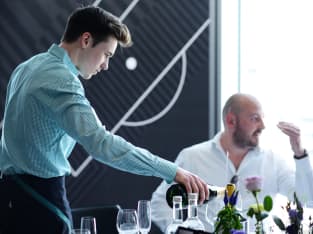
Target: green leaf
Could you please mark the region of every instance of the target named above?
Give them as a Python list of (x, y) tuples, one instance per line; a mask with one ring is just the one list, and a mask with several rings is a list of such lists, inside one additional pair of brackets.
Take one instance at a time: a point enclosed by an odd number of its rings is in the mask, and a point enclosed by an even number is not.
[(264, 210), (269, 212), (270, 211), (272, 210), (273, 205), (273, 201), (271, 197), (267, 195), (267, 197), (266, 195), (263, 202)]
[(214, 233), (216, 233), (229, 234), (231, 229), (239, 229), (243, 226), (242, 225), (240, 222), (243, 218), (240, 214), (234, 207), (228, 206), (226, 205), (223, 209), (219, 211), (217, 219), (214, 226), (215, 226), (215, 229)]
[(280, 229), (281, 230), (286, 230), (286, 228), (284, 224), (280, 218), (274, 215), (273, 214), (273, 219), (275, 223)]
[(218, 232), (220, 229), (222, 223), (220, 222), (216, 222), (215, 225), (215, 232)]
[(264, 207), (263, 204), (253, 204), (249, 206), (251, 207), (249, 208), (253, 208), (255, 213), (259, 212), (260, 209), (261, 212), (264, 211)]
[(268, 217), (268, 214), (266, 213), (261, 213), (260, 216), (260, 220), (262, 220)]
[(218, 216), (220, 216), (218, 217), (223, 216), (227, 214), (227, 209), (223, 209), (219, 211)]
[(248, 216), (252, 218), (254, 214), (254, 209), (251, 207), (250, 207), (247, 213), (247, 217)]

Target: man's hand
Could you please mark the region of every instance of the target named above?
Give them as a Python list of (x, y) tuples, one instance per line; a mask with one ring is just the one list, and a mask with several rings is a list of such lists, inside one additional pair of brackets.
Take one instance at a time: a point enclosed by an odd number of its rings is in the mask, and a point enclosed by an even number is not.
[(190, 172), (179, 167), (176, 174), (175, 178), (175, 182), (182, 184), (185, 186), (188, 193), (194, 192), (199, 194), (199, 203), (202, 204), (204, 200), (208, 198), (209, 194), (206, 182)]
[(301, 140), (301, 133), (300, 128), (291, 123), (285, 122), (279, 122), (277, 125), (278, 128), (284, 133), (288, 136), (289, 136), (291, 147), (293, 151), (295, 156), (302, 156), (305, 152), (304, 148), (302, 147)]

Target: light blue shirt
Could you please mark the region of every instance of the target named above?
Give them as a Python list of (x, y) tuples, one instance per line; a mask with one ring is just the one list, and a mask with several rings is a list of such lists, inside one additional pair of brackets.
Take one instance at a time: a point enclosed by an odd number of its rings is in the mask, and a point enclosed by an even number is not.
[(72, 171), (68, 158), (77, 142), (83, 146), (89, 154), (97, 160), (115, 168), (137, 174), (160, 177), (169, 182), (173, 180), (176, 174), (177, 166), (173, 163), (156, 156), (141, 148), (134, 146), (120, 137), (112, 134), (104, 128), (85, 95), (84, 89), (78, 77), (79, 72), (64, 49), (54, 44), (47, 52), (36, 55), (18, 66), (13, 72), (8, 85), (1, 142), (0, 161), (0, 170), (5, 174), (24, 173), (46, 178), (67, 175)]

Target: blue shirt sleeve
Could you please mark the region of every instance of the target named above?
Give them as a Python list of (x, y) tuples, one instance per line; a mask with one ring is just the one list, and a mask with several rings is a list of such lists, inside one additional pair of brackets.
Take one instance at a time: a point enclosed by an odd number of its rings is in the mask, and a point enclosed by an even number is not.
[[(41, 96), (45, 96), (40, 100), (47, 100), (47, 105), (57, 120), (61, 128), (74, 139), (85, 148), (88, 153), (97, 160), (108, 165), (121, 170), (141, 175), (154, 176), (162, 178), (168, 182), (172, 182), (176, 175), (177, 165), (154, 155), (146, 150), (135, 146), (120, 137), (109, 132), (102, 124), (89, 102), (85, 97), (83, 88), (79, 80), (74, 78), (73, 80), (62, 82), (63, 81), (53, 82), (59, 86), (50, 85), (42, 88)], [(54, 79), (60, 79), (58, 76)]]

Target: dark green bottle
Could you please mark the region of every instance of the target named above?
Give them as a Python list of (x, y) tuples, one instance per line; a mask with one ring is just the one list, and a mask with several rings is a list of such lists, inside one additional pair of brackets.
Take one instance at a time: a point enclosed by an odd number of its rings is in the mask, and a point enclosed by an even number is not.
[[(176, 196), (181, 196), (182, 198), (182, 206), (184, 207), (188, 206), (188, 194), (186, 189), (184, 185), (180, 184), (172, 184), (168, 189), (166, 193), (166, 200), (168, 204), (172, 209), (173, 205), (173, 197)], [(227, 188), (210, 185), (208, 185), (209, 195), (208, 199), (203, 202), (206, 203), (211, 200), (218, 197), (223, 197), (225, 193), (226, 189)]]

